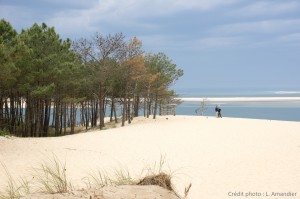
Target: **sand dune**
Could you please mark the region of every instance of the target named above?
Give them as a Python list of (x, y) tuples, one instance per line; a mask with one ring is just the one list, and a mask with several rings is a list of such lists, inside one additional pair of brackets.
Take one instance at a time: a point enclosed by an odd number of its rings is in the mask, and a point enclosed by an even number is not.
[[(300, 122), (293, 122), (247, 119), (224, 118), (220, 119), (209, 117), (187, 116), (163, 116), (155, 120), (151, 119), (138, 118), (134, 119), (132, 124), (121, 128), (79, 134), (71, 136), (52, 138), (6, 138), (0, 137), (0, 161), (5, 164), (14, 177), (21, 176), (29, 176), (31, 168), (37, 166), (48, 157), (54, 154), (62, 161), (67, 163), (67, 174), (75, 187), (81, 188), (86, 185), (81, 181), (90, 172), (97, 169), (111, 170), (115, 168), (127, 168), (133, 177), (139, 177), (144, 168), (151, 167), (160, 160), (161, 154), (166, 157), (165, 170), (173, 172), (173, 183), (179, 194), (183, 195), (184, 189), (189, 183), (193, 183), (188, 197), (192, 199), (207, 198), (211, 199), (238, 198), (238, 194), (248, 194), (249, 198), (262, 198), (273, 193), (293, 193), (297, 196), (281, 197), (295, 199), (300, 197)], [(0, 166), (0, 187), (5, 186), (7, 177)], [(268, 197), (272, 199), (277, 197)]]

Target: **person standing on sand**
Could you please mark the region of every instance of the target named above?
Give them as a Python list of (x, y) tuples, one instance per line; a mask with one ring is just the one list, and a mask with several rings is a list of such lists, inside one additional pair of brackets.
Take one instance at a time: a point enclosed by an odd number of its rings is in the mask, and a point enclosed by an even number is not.
[(220, 118), (218, 117), (222, 118), (220, 104), (218, 107), (218, 112), (217, 110), (218, 116), (216, 117)]
[(219, 109), (217, 105), (216, 104), (215, 110), (216, 118), (218, 118), (218, 109)]

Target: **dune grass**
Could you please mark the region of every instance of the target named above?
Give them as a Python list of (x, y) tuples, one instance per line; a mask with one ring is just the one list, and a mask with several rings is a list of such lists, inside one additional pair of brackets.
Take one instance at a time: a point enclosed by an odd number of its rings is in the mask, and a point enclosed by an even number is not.
[(175, 190), (173, 184), (172, 186), (171, 180), (173, 177), (174, 173), (170, 171), (172, 170), (170, 168), (169, 171), (167, 171), (165, 170), (166, 160), (166, 156), (161, 154), (159, 162), (155, 162), (152, 166), (147, 167), (144, 169), (144, 173), (140, 178), (140, 180), (135, 184), (140, 185), (154, 185), (159, 186), (172, 192), (176, 195), (178, 196), (178, 195)]
[(154, 185), (159, 186), (172, 192), (179, 198), (185, 198), (187, 197), (192, 185), (191, 183), (186, 187), (185, 188), (183, 197), (179, 196), (172, 183), (172, 179), (173, 179), (176, 172), (177, 171), (172, 171), (169, 167), (168, 171), (165, 169), (166, 165), (166, 155), (161, 155), (160, 158), (159, 162), (154, 162), (153, 166), (147, 167), (144, 170), (145, 173), (136, 184), (139, 185)]
[(21, 178), (17, 181), (12, 177), (5, 164), (1, 163), (7, 177), (8, 178), (6, 186), (0, 195), (0, 199), (8, 199), (6, 198), (12, 199), (19, 198), (26, 195), (36, 191), (36, 188), (38, 192), (51, 193), (49, 194), (58, 193), (63, 193), (67, 192), (72, 189), (71, 183), (68, 181), (66, 173), (66, 164), (59, 161), (54, 155), (53, 158), (49, 158), (48, 161), (43, 162), (38, 168), (33, 168), (32, 179), (29, 181), (23, 178)]
[[(2, 163), (1, 163), (8, 178), (7, 186), (0, 195), (0, 199), (12, 199), (19, 198), (28, 194), (37, 192), (41, 192), (50, 194), (72, 192), (74, 188), (68, 178), (67, 173), (66, 163), (62, 163), (54, 154), (53, 157), (49, 158), (38, 167), (33, 170), (31, 182), (21, 178), (17, 183), (10, 174), (6, 166)], [(159, 162), (155, 162), (152, 166), (147, 167), (141, 172), (141, 176), (137, 179), (132, 178), (128, 169), (121, 168), (112, 170), (109, 174), (106, 170), (99, 170), (89, 173), (87, 177), (83, 178), (82, 180), (86, 185), (86, 189), (97, 188), (101, 188), (105, 186), (134, 185), (154, 185), (162, 187), (172, 192), (180, 198), (174, 189), (171, 181), (174, 173), (164, 171), (165, 163), (165, 156), (161, 156)], [(191, 187), (191, 183), (185, 190), (185, 199)]]
[(5, 164), (1, 162), (1, 164), (8, 179), (6, 187), (0, 193), (0, 199), (12, 199), (19, 198), (22, 196), (30, 193), (30, 182), (24, 178), (18, 178), (20, 179), (16, 182), (8, 170), (8, 169)]
[(113, 172), (109, 173), (107, 171), (101, 170), (94, 171), (90, 173), (89, 173), (87, 177), (83, 178), (84, 183), (85, 183), (87, 188), (93, 188), (93, 187), (97, 188), (101, 188), (105, 186), (110, 186), (129, 185), (133, 185), (135, 184), (135, 180), (131, 177), (130, 172), (126, 169), (121, 168), (119, 169), (114, 169)]
[(53, 157), (52, 158), (48, 158), (48, 160), (43, 162), (40, 166), (40, 167), (34, 169), (34, 173), (33, 175), (38, 186), (40, 190), (44, 192), (53, 194), (54, 193), (64, 193), (72, 189), (71, 183), (68, 179), (66, 173), (66, 163), (63, 163), (59, 161), (57, 157), (53, 155)]

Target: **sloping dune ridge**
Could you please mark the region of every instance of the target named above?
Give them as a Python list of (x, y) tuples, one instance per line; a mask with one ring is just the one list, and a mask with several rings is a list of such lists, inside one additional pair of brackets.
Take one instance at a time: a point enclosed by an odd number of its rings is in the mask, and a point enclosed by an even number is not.
[[(44, 138), (30, 138), (0, 137), (0, 160), (15, 180), (19, 177), (30, 178), (32, 168), (38, 167), (42, 162), (53, 155), (66, 164), (66, 173), (74, 188), (74, 192), (63, 195), (59, 194), (51, 195), (43, 195), (44, 198), (58, 198), (64, 196), (68, 198), (89, 197), (91, 193), (98, 194), (105, 193), (105, 190), (96, 190), (85, 195), (81, 190), (85, 188), (86, 184), (83, 180), (92, 172), (98, 169), (109, 171), (120, 168), (125, 168), (133, 178), (138, 179), (146, 168), (155, 167), (159, 164), (161, 157), (165, 157), (164, 171), (171, 173), (173, 186), (179, 196), (183, 196), (185, 187), (192, 184), (187, 198), (196, 199), (207, 198), (211, 199), (234, 198), (254, 198), (283, 198), (296, 199), (300, 197), (300, 122), (229, 118), (220, 118), (193, 116), (161, 116), (156, 119), (148, 119), (141, 117), (134, 119), (132, 124), (123, 127), (77, 134), (71, 136)], [(119, 198), (177, 198), (175, 195), (159, 187), (152, 186), (140, 189), (136, 186), (122, 186), (120, 187), (110, 187), (109, 193), (121, 193)], [(3, 166), (0, 166), (0, 190), (6, 186), (8, 177), (5, 173)], [(41, 198), (43, 196), (34, 194), (26, 198)], [(157, 196), (149, 194), (158, 190)], [(118, 198), (116, 195), (107, 197)]]

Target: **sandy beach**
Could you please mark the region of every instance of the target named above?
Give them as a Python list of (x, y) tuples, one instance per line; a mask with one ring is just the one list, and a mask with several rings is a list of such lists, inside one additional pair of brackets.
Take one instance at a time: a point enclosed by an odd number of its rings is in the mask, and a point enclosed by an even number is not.
[[(242, 198), (296, 199), (300, 197), (300, 122), (229, 118), (220, 119), (211, 117), (185, 116), (161, 116), (156, 119), (135, 118), (132, 124), (122, 127), (99, 131), (88, 132), (64, 137), (40, 138), (8, 138), (0, 137), (0, 161), (5, 164), (14, 178), (28, 176), (33, 167), (37, 167), (45, 160), (54, 154), (61, 161), (66, 163), (67, 174), (75, 187), (80, 188), (85, 187), (83, 180), (90, 172), (98, 169), (110, 171), (117, 168), (127, 168), (133, 177), (139, 177), (142, 171), (160, 161), (160, 156), (165, 156), (164, 170), (171, 172), (173, 177), (172, 181), (179, 195), (183, 195), (184, 189), (187, 185), (192, 184), (188, 198), (195, 199), (205, 198), (209, 199)], [(3, 167), (0, 165), (0, 188), (5, 187), (7, 180)], [(288, 197), (288, 193), (294, 194)], [(280, 196), (275, 194), (285, 194)]]

